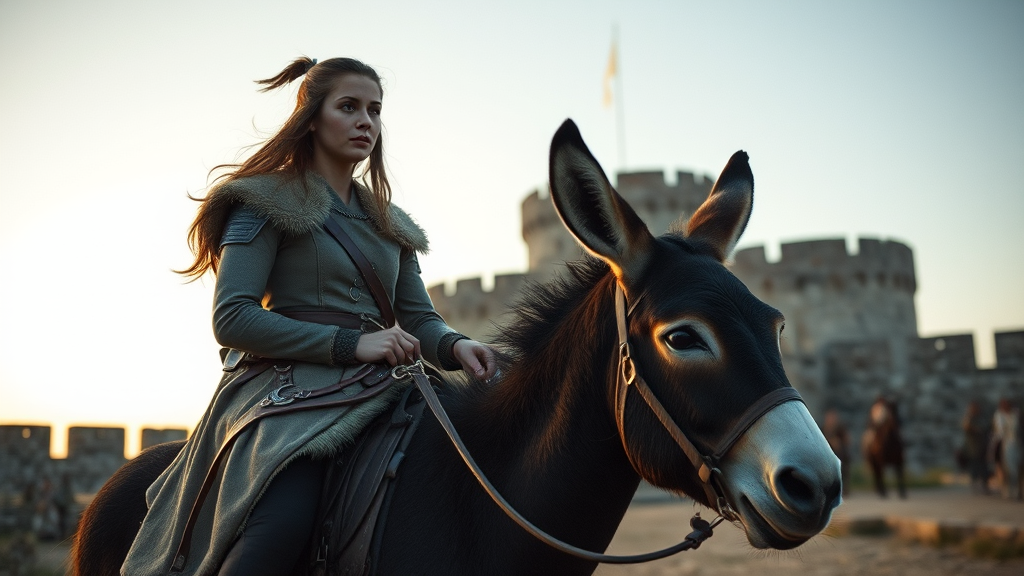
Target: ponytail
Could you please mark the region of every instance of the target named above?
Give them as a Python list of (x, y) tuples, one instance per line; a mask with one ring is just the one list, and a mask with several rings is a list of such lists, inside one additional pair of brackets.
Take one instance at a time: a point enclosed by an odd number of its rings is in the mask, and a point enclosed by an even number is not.
[(304, 75), (317, 63), (317, 59), (311, 59), (305, 56), (296, 59), (277, 75), (271, 78), (255, 81), (257, 84), (266, 85), (258, 91), (262, 92), (266, 92), (286, 85)]

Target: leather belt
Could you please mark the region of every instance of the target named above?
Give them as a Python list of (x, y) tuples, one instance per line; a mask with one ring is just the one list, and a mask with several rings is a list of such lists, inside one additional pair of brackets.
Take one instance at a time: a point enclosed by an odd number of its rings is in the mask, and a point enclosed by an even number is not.
[(312, 323), (337, 326), (343, 328), (359, 330), (366, 332), (373, 332), (381, 329), (380, 325), (370, 316), (365, 314), (355, 314), (342, 311), (313, 308), (302, 308), (293, 307), (282, 309), (274, 309), (273, 312), (292, 319)]

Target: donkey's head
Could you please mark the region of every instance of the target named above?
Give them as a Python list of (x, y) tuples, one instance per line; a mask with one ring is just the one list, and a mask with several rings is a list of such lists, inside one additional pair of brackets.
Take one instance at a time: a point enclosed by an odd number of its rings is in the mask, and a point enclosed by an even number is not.
[[(723, 264), (745, 227), (752, 209), (753, 179), (745, 152), (736, 152), (726, 166), (711, 193), (686, 226), (656, 239), (613, 187), (583, 141), (573, 121), (566, 121), (553, 138), (550, 159), (550, 180), (553, 203), (568, 229), (587, 250), (607, 263), (626, 299), (621, 325), (628, 336), (629, 359), (617, 364), (608, 387), (609, 405), (615, 415), (626, 453), (637, 472), (654, 485), (685, 493), (741, 522), (752, 546), (785, 549), (799, 545), (824, 528), (841, 497), (839, 463), (802, 402), (797, 401), (782, 367), (779, 340), (785, 322), (780, 312), (757, 299)], [(663, 406), (662, 420), (656, 413)]]

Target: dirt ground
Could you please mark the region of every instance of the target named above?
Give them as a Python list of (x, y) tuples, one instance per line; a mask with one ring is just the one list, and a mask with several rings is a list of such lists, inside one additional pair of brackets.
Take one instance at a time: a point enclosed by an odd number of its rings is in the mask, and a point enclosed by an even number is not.
[[(1001, 561), (971, 557), (958, 547), (943, 548), (904, 542), (892, 536), (841, 536), (819, 535), (794, 551), (756, 551), (747, 542), (740, 529), (724, 524), (699, 549), (680, 553), (673, 557), (641, 565), (602, 565), (595, 573), (600, 576), (847, 576), (1019, 576), (1024, 575), (1024, 558)], [(912, 491), (908, 500), (879, 500), (871, 494), (853, 494), (837, 512), (832, 522), (841, 522), (845, 518), (891, 514), (906, 516), (954, 516), (971, 521), (994, 520), (998, 523), (1024, 527), (1024, 503), (1003, 501), (994, 497), (973, 496), (962, 490), (947, 489), (934, 491)], [(688, 521), (696, 509), (688, 501), (666, 501), (662, 498), (634, 505), (627, 514), (608, 551), (612, 554), (631, 554), (647, 552), (675, 544), (690, 532)], [(51, 574), (61, 574), (68, 549), (67, 544), (39, 543), (39, 566)]]
[[(847, 576), (965, 576), (970, 575), (999, 576), (1024, 576), (1024, 558), (1002, 561), (970, 557), (958, 548), (940, 548), (905, 542), (891, 536), (836, 536), (820, 535), (793, 551), (760, 551), (752, 548), (739, 528), (729, 525), (717, 527), (714, 535), (697, 550), (686, 551), (669, 558), (641, 565), (601, 566), (595, 573), (600, 576), (732, 576)], [(629, 510), (608, 553), (627, 554), (647, 552), (674, 544), (689, 532), (688, 522), (694, 511), (692, 504), (679, 502), (636, 505)], [(1017, 503), (1006, 503), (1022, 510), (1024, 505)]]

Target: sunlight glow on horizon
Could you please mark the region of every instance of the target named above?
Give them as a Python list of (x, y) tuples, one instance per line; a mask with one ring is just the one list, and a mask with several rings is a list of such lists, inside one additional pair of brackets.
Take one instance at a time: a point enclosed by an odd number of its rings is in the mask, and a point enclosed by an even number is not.
[[(292, 109), (296, 86), (260, 95), (252, 81), (273, 74), (295, 56), (353, 55), (378, 68), (385, 80), (384, 123), (394, 200), (426, 228), (433, 250), (420, 259), (425, 283), (453, 285), (457, 279), (525, 271), (528, 262), (519, 224), (521, 200), (546, 181), (548, 144), (560, 121), (572, 116), (606, 171), (681, 170), (715, 177), (735, 149), (748, 150), (757, 185), (753, 216), (738, 248), (764, 245), (771, 256), (787, 241), (828, 238), (891, 238), (912, 246), (916, 265), (918, 330), (922, 336), (973, 333), (980, 367), (994, 364), (992, 332), (1024, 329), (1024, 108), (1024, 4), (991, 1), (779, 3), (529, 1), (487, 7), (454, 0), (428, 4), (386, 0), (374, 6), (376, 25), (336, 29), (351, 12), (345, 6), (309, 0), (287, 7), (261, 0), (248, 4), (242, 25), (237, 7), (186, 0), (174, 5), (129, 4), (126, 0), (102, 0), (91, 4), (7, 4), (0, 22), (0, 71), (9, 80), (0, 99), (0, 296), (7, 306), (0, 336), (0, 424), (127, 425), (128, 453), (137, 451), (141, 427), (191, 429), (204, 411), (221, 372), (210, 323), (213, 282), (209, 276), (189, 285), (170, 271), (191, 261), (184, 236), (198, 206), (186, 196), (204, 192), (210, 167), (239, 160), (250, 145), (275, 130)], [(619, 167), (613, 110), (601, 102), (612, 22), (617, 22), (629, 165)], [(282, 18), (301, 13), (320, 15), (301, 27), (281, 27)], [(66, 449), (66, 439), (53, 428), (54, 454)]]

